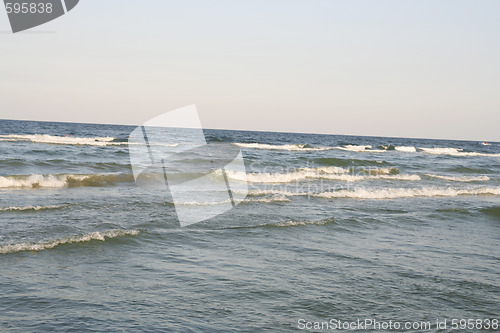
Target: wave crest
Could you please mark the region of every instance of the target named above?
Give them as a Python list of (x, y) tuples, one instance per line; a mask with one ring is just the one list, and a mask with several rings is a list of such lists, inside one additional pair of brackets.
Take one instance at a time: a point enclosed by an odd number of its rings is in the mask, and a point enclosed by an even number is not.
[(418, 148), (422, 151), (429, 154), (436, 155), (447, 155), (454, 156), (473, 157), (477, 156), (492, 157), (500, 157), (500, 154), (492, 154), (473, 152), (466, 152), (459, 148)]
[(465, 189), (429, 187), (424, 187), (420, 188), (397, 188), (371, 189), (359, 188), (352, 190), (341, 190), (329, 192), (314, 193), (312, 192), (296, 192), (277, 190), (272, 189), (268, 190), (253, 190), (249, 192), (249, 196), (261, 196), (273, 194), (279, 194), (287, 196), (305, 196), (323, 198), (341, 198), (364, 199), (391, 199), (415, 197), (452, 197), (464, 195), (500, 195), (500, 187), (492, 188), (481, 188)]
[(244, 148), (262, 149), (271, 150), (275, 150), (298, 151), (321, 151), (333, 149), (334, 148), (328, 147), (310, 147), (306, 144), (298, 144), (276, 145), (266, 144), (252, 143), (233, 143), (237, 146)]
[(395, 174), (393, 168), (389, 168), (373, 169), (368, 171), (364, 171), (359, 174), (347, 174), (348, 170), (339, 168), (338, 173), (332, 172), (325, 172), (322, 167), (318, 169), (304, 168), (296, 171), (285, 173), (250, 173), (226, 171), (228, 177), (235, 180), (254, 183), (287, 183), (309, 179), (320, 179), (336, 181), (354, 182), (368, 180), (375, 180), (379, 179), (388, 180), (413, 181), (420, 181), (421, 179), (420, 175), (399, 174)]
[(28, 206), (16, 207), (12, 207), (0, 208), (0, 212), (19, 211), (34, 211), (47, 210), (58, 209), (63, 208), (69, 206), (67, 205), (54, 205), (52, 206)]
[(486, 176), (447, 176), (431, 174), (425, 174), (425, 176), (449, 181), (466, 182), (487, 181), (491, 180), (490, 179), (490, 178)]
[(81, 187), (87, 187), (85, 186), (96, 187), (110, 185), (116, 182), (129, 182), (133, 181), (133, 176), (129, 174), (94, 174), (82, 175), (65, 174), (61, 175), (40, 175), (18, 176), (0, 176), (0, 188), (30, 188), (34, 189), (45, 188)]
[(61, 239), (54, 240), (46, 242), (30, 243), (23, 243), (6, 245), (0, 246), (0, 254), (5, 254), (29, 251), (40, 251), (54, 248), (61, 245), (79, 243), (94, 241), (105, 241), (109, 239), (127, 236), (135, 236), (139, 234), (140, 230), (131, 230), (115, 229), (102, 232), (93, 232), (88, 234), (77, 236), (73, 236)]
[(36, 143), (59, 144), (80, 145), (84, 145), (103, 146), (115, 144), (124, 144), (117, 142), (112, 142), (116, 139), (113, 137), (93, 137), (89, 138), (79, 137), (72, 137), (68, 136), (64, 137), (60, 136), (54, 136), (45, 134), (25, 135), (19, 135), (12, 134), (8, 135), (0, 135), (0, 138), (4, 139), (4, 141), (30, 141)]

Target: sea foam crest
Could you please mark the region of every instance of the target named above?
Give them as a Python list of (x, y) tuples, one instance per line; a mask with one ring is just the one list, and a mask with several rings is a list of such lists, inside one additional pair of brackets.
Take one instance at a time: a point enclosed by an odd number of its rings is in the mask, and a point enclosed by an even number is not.
[(69, 187), (92, 186), (102, 186), (107, 184), (111, 184), (115, 182), (126, 181), (132, 181), (133, 179), (132, 175), (126, 174), (85, 174), (81, 175), (67, 174), (61, 175), (40, 175), (18, 176), (0, 176), (0, 188), (30, 188), (34, 189), (43, 188), (56, 188)]
[(396, 146), (395, 149), (396, 151), (407, 152), (415, 152), (417, 151), (415, 147), (411, 146)]
[(0, 137), (8, 141), (29, 141), (39, 143), (58, 144), (81, 145), (85, 145), (104, 146), (112, 144), (124, 144), (122, 143), (111, 142), (116, 139), (113, 137), (95, 137), (87, 138), (81, 137), (59, 136), (55, 136), (43, 134), (27, 135), (19, 135), (12, 134), (8, 135), (0, 135)]
[(321, 151), (333, 149), (330, 147), (309, 147), (305, 144), (298, 144), (276, 145), (266, 144), (254, 143), (233, 143), (237, 146), (244, 148), (262, 149), (271, 150), (276, 150), (299, 151)]
[(396, 188), (372, 189), (358, 188), (354, 190), (341, 190), (337, 191), (316, 193), (310, 192), (294, 192), (270, 189), (266, 190), (251, 190), (249, 193), (250, 196), (260, 196), (274, 194), (279, 194), (287, 196), (305, 196), (323, 198), (342, 198), (365, 199), (391, 199), (415, 197), (451, 197), (465, 195), (500, 195), (500, 188), (480, 188), (466, 189), (429, 187), (425, 187), (421, 188)]
[(100, 232), (94, 232), (78, 236), (74, 236), (45, 242), (12, 244), (0, 246), (0, 254), (4, 254), (28, 251), (40, 251), (54, 248), (61, 245), (77, 243), (88, 242), (93, 240), (100, 241), (106, 241), (106, 239), (128, 236), (136, 236), (141, 232), (137, 230), (131, 230), (116, 229)]
[(462, 195), (500, 195), (500, 188), (488, 188), (468, 189), (442, 188), (429, 187), (425, 188), (394, 188), (374, 190), (360, 189), (352, 190), (342, 190), (334, 192), (328, 192), (312, 195), (313, 196), (327, 198), (346, 198), (369, 199), (391, 199), (411, 197), (452, 197)]
[(69, 206), (67, 205), (53, 205), (51, 206), (16, 206), (10, 207), (0, 208), (0, 212), (23, 211), (36, 211), (45, 210), (58, 209), (63, 208)]
[(291, 220), (289, 221), (282, 222), (275, 224), (270, 224), (265, 226), (285, 227), (302, 226), (311, 225), (315, 225), (322, 226), (327, 224), (331, 222), (329, 221), (331, 220), (306, 221), (308, 220), (300, 221)]
[(488, 177), (483, 175), (481, 176), (447, 176), (432, 174), (425, 174), (425, 176), (449, 181), (464, 182), (471, 182), (484, 181), (488, 181), (491, 179)]
[(296, 171), (285, 173), (250, 173), (226, 171), (227, 176), (232, 179), (254, 183), (286, 183), (310, 179), (320, 179), (336, 181), (356, 182), (358, 181), (382, 179), (387, 180), (416, 181), (420, 181), (421, 179), (420, 175), (397, 174), (389, 174), (390, 170), (382, 170), (380, 174), (375, 173), (375, 169), (373, 169), (374, 173), (351, 174), (347, 174), (347, 172), (337, 173), (328, 173), (322, 172), (317, 169), (310, 169), (304, 168)]
[(341, 146), (335, 147), (336, 149), (354, 152), (365, 152), (374, 153), (385, 152), (388, 150), (384, 149), (371, 149), (374, 148), (370, 145), (343, 145), (345, 146)]
[[(55, 136), (43, 134), (27, 135), (21, 135), (11, 134), (9, 135), (0, 135), (0, 141), (29, 141), (35, 143), (70, 145), (78, 145), (101, 146), (111, 146), (134, 145), (142, 145), (141, 143), (135, 142), (115, 142), (116, 138), (112, 137), (89, 137), (91, 138), (83, 137)], [(179, 143), (172, 143), (150, 142), (149, 145), (152, 146), (173, 147), (177, 147)]]
[(41, 175), (31, 175), (26, 177), (18, 176), (0, 176), (0, 188), (38, 188), (42, 187), (47, 188), (56, 188), (65, 187), (67, 183), (68, 176)]
[(466, 152), (459, 148), (418, 148), (422, 151), (429, 154), (438, 155), (462, 156), (467, 157), (481, 156), (488, 157), (500, 157), (500, 154), (490, 154), (486, 153), (470, 152)]

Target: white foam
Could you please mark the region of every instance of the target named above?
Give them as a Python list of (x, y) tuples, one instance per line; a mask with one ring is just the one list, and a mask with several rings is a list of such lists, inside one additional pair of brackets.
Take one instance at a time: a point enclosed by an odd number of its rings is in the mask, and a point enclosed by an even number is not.
[(415, 147), (411, 146), (396, 146), (395, 149), (396, 151), (407, 152), (415, 152), (417, 151)]
[(16, 207), (12, 207), (0, 208), (0, 212), (17, 211), (35, 211), (44, 210), (57, 209), (62, 208), (68, 206), (66, 205), (54, 205), (52, 206), (28, 206)]
[(367, 199), (391, 199), (415, 197), (451, 197), (463, 195), (500, 195), (500, 187), (492, 188), (477, 188), (467, 189), (428, 187), (424, 187), (422, 188), (396, 188), (372, 189), (358, 188), (354, 190), (342, 190), (330, 192), (315, 193), (311, 192), (295, 192), (272, 189), (266, 190), (251, 190), (249, 193), (250, 196), (260, 196), (274, 194), (278, 194), (288, 196), (304, 196), (326, 198), (344, 198)]
[(328, 223), (329, 222), (328, 220), (310, 221), (295, 221), (292, 220), (288, 221), (282, 222), (275, 224), (270, 224), (266, 226), (286, 227), (294, 226), (298, 226), (315, 225), (322, 226)]
[(270, 197), (254, 198), (247, 198), (246, 197), (245, 202), (253, 202), (264, 203), (283, 202), (289, 202), (290, 200), (285, 195), (279, 194), (274, 194), (274, 195)]
[(126, 236), (136, 236), (141, 232), (137, 230), (128, 230), (116, 229), (102, 232), (93, 232), (88, 234), (77, 236), (73, 236), (61, 239), (54, 240), (46, 242), (28, 243), (24, 243), (12, 244), (0, 246), (0, 254), (4, 254), (27, 251), (40, 251), (54, 248), (61, 245), (67, 244), (87, 242), (94, 240), (101, 241), (105, 241), (109, 239)]
[(38, 143), (57, 144), (84, 145), (105, 146), (111, 144), (124, 144), (111, 142), (116, 138), (112, 137), (97, 137), (85, 138), (81, 137), (59, 136), (55, 136), (43, 134), (27, 135), (18, 135), (12, 134), (10, 135), (0, 135), (0, 139), (1, 138), (11, 141), (29, 141)]
[(500, 154), (490, 154), (474, 152), (464, 152), (463, 149), (453, 148), (418, 148), (421, 150), (426, 153), (436, 155), (444, 155), (457, 156), (472, 157), (476, 156), (493, 157), (500, 157)]
[(0, 177), (0, 188), (37, 188), (41, 187), (48, 188), (58, 188), (65, 187), (67, 183), (68, 176), (40, 175), (32, 175), (28, 176), (12, 176)]
[(305, 171), (308, 172), (312, 172), (330, 174), (345, 174), (350, 172), (350, 170), (345, 168), (330, 166), (332, 167), (328, 167), (308, 168), (300, 168), (299, 170)]
[(426, 176), (434, 178), (436, 178), (444, 180), (462, 182), (468, 182), (485, 181), (489, 181), (490, 179), (489, 177), (485, 176), (447, 176), (431, 174), (426, 174)]
[(344, 145), (346, 146), (341, 146), (335, 147), (336, 149), (354, 152), (358, 152), (377, 153), (383, 153), (387, 151), (388, 150), (382, 149), (372, 149), (372, 145)]
[(336, 181), (356, 182), (358, 181), (384, 179), (387, 180), (415, 181), (420, 181), (421, 177), (417, 175), (397, 174), (398, 175), (384, 174), (384, 169), (381, 174), (368, 175), (362, 174), (348, 174), (344, 173), (340, 174), (320, 172), (318, 169), (300, 169), (297, 171), (286, 173), (250, 173), (225, 171), (229, 178), (240, 181), (255, 183), (287, 183), (309, 179), (320, 179)]
[(467, 189), (443, 188), (428, 187), (426, 188), (393, 188), (374, 190), (361, 189), (351, 190), (343, 190), (332, 192), (326, 192), (318, 194), (311, 194), (311, 196), (327, 198), (345, 198), (368, 199), (390, 199), (414, 197), (453, 197), (461, 195), (500, 195), (500, 188), (489, 188)]
[(256, 143), (233, 143), (242, 148), (264, 149), (269, 150), (276, 150), (299, 151), (321, 151), (333, 149), (330, 147), (306, 147), (306, 144), (300, 144), (278, 145), (262, 144)]
[(363, 152), (367, 150), (367, 149), (371, 149), (373, 147), (370, 145), (346, 145), (344, 146), (336, 147), (336, 149), (343, 150), (351, 151), (356, 152)]
[(72, 174), (54, 175), (42, 175), (34, 174), (36, 175), (22, 176), (0, 176), (0, 188), (30, 188), (34, 189), (43, 188), (60, 188), (67, 187), (71, 182), (76, 183), (97, 178), (96, 181), (103, 181), (105, 182), (108, 177), (112, 178), (118, 176), (113, 174), (104, 174), (100, 175), (98, 174), (76, 175)]

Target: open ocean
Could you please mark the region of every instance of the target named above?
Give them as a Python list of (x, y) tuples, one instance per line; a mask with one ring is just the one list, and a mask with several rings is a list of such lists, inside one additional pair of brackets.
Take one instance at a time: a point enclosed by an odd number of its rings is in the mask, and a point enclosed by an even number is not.
[[(287, 332), (299, 329), (299, 322), (353, 321), (370, 318), (378, 321), (433, 322), (432, 328), (399, 331), (451, 332), (451, 319), (500, 319), (500, 143), (485, 145), (481, 142), (239, 131), (204, 130), (211, 144), (233, 143), (241, 148), (246, 163), (249, 194), (245, 201), (230, 211), (206, 221), (181, 228), (172, 202), (160, 191), (146, 191), (134, 183), (126, 140), (135, 127), (127, 126), (0, 120), (0, 332), (231, 332)], [(233, 183), (244, 180), (246, 175), (235, 172), (226, 174)], [(448, 328), (439, 330), (435, 321), (448, 319)], [(215, 206), (220, 202), (208, 200), (200, 205)]]

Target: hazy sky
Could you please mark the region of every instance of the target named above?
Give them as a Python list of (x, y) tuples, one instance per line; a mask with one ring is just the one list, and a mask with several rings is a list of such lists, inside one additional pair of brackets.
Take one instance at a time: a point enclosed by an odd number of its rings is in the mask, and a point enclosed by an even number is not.
[(196, 104), (205, 127), (214, 128), (388, 136), (464, 139), (500, 141), (500, 0), (389, 0), (226, 0), (174, 0), (133, 1), (129, 0), (81, 0), (79, 5), (66, 15), (27, 33), (11, 34), (5, 9), (0, 8), (0, 118), (127, 124), (140, 124), (154, 116), (185, 105)]

